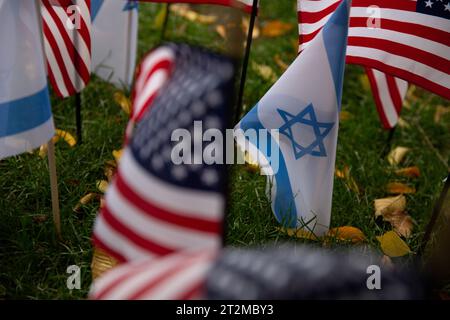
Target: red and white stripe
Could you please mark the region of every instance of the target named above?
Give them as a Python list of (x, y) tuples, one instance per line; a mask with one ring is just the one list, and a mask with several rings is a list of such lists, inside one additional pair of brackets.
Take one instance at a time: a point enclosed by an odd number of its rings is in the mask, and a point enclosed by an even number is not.
[[(353, 63), (376, 69), (420, 86), (446, 98), (450, 98), (450, 20), (416, 12), (416, 0), (353, 0), (352, 4), (347, 52), (347, 63)], [(298, 12), (300, 35), (301, 42), (308, 42), (318, 32), (318, 28), (327, 20), (340, 1), (336, 0), (324, 0), (318, 1), (298, 0)], [(380, 28), (370, 28), (366, 25), (373, 20), (372, 11), (368, 10), (369, 6), (379, 6)]]
[[(91, 54), (91, 46), (90, 31), (91, 27), (90, 8), (90, 0), (41, 0), (41, 11), (43, 24), (44, 42), (48, 73), (52, 86), (59, 97), (67, 97), (81, 91), (88, 83), (90, 76)], [(70, 24), (75, 22), (70, 18), (76, 14), (72, 9), (77, 8), (80, 19), (80, 28), (69, 28)]]
[(127, 148), (122, 156), (117, 174), (106, 194), (105, 204), (95, 223), (93, 239), (95, 245), (104, 250), (120, 261), (127, 261), (145, 258), (156, 258), (181, 251), (195, 249), (215, 249), (220, 248), (223, 213), (225, 201), (222, 195), (218, 193), (192, 190), (175, 186), (147, 173), (137, 162)]
[(399, 119), (404, 99), (408, 89), (408, 83), (405, 81), (386, 74), (375, 69), (366, 68), (366, 73), (369, 79), (376, 107), (381, 121), (385, 129), (391, 129), (396, 126)]
[(177, 300), (200, 299), (204, 297), (204, 288), (206, 276), (214, 260), (216, 254), (212, 251), (196, 251), (194, 252), (183, 252), (172, 254), (157, 260), (147, 259), (126, 263), (118, 266), (107, 272), (94, 282), (91, 288), (89, 295), (90, 299), (111, 300)]
[(180, 3), (203, 4), (213, 4), (227, 6), (235, 7), (243, 9), (246, 13), (251, 13), (253, 5), (253, 0), (142, 0), (140, 1), (146, 2), (169, 3)]

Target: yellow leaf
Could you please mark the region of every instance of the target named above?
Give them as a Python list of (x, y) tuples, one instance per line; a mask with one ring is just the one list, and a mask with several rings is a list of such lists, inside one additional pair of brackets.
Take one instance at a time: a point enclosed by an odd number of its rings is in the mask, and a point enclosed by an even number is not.
[(358, 194), (360, 193), (360, 189), (356, 182), (350, 174), (350, 168), (346, 165), (345, 165), (343, 170), (341, 170), (337, 169), (335, 172), (336, 177), (340, 178), (345, 180), (345, 184), (348, 189)]
[(130, 101), (122, 92), (118, 91), (114, 93), (114, 99), (115, 101), (122, 109), (127, 115), (130, 115), (131, 111), (131, 103)]
[(81, 198), (77, 204), (73, 209), (74, 212), (79, 212), (82, 206), (87, 204), (96, 199), (99, 199), (99, 194), (95, 193), (89, 193), (87, 194)]
[(450, 107), (445, 107), (441, 105), (438, 105), (436, 108), (436, 109), (434, 117), (434, 121), (435, 123), (439, 123), (441, 120), (442, 116), (448, 113), (450, 113)]
[(259, 172), (260, 170), (260, 168), (257, 162), (253, 160), (250, 156), (248, 152), (245, 152), (244, 157), (244, 159), (246, 166), (247, 169), (252, 172)]
[(196, 22), (204, 24), (211, 24), (215, 22), (216, 22), (217, 18), (216, 16), (207, 15), (203, 15), (189, 9), (189, 7), (185, 5), (179, 4), (175, 4), (170, 6), (170, 11), (174, 12), (175, 14), (188, 20), (194, 22)]
[(252, 68), (265, 80), (270, 80), (268, 81), (274, 82), (277, 80), (277, 76), (271, 67), (264, 65), (258, 64), (254, 62), (252, 64)]
[(366, 92), (371, 92), (371, 88), (369, 79), (366, 74), (361, 74), (359, 77), (360, 82), (363, 88)]
[(294, 25), (291, 23), (287, 23), (277, 20), (273, 20), (275, 21), (268, 22), (263, 28), (261, 32), (263, 36), (268, 37), (275, 37), (283, 35), (293, 29)]
[(396, 182), (390, 182), (392, 183), (388, 183), (386, 187), (387, 192), (393, 194), (411, 194), (416, 192), (416, 190), (415, 188), (402, 183)]
[(227, 33), (226, 29), (224, 25), (217, 25), (215, 29), (218, 34), (224, 39), (228, 38), (227, 37)]
[(381, 236), (377, 236), (377, 240), (380, 242), (381, 248), (385, 255), (392, 257), (398, 257), (406, 255), (412, 252), (411, 251), (407, 244), (400, 238), (396, 232), (392, 231), (389, 231)]
[(103, 193), (105, 193), (107, 189), (109, 184), (108, 183), (106, 180), (98, 180), (96, 184), (96, 186), (99, 191)]
[(311, 232), (301, 228), (295, 229), (297, 228), (277, 228), (278, 231), (286, 234), (291, 237), (296, 237), (296, 238), (312, 240), (316, 241), (320, 239), (319, 238)]
[(393, 212), (397, 210), (403, 211), (406, 207), (406, 200), (405, 196), (401, 194), (395, 197), (391, 197), (376, 199), (374, 202), (375, 211), (375, 215), (376, 217), (385, 215)]
[(166, 19), (167, 11), (167, 5), (163, 5), (161, 9), (156, 16), (154, 20), (154, 26), (156, 29), (160, 29), (163, 27), (165, 19)]
[(398, 126), (401, 128), (410, 128), (410, 124), (402, 118), (400, 117), (398, 120)]
[(105, 165), (104, 169), (104, 173), (109, 183), (111, 181), (116, 171), (116, 166), (113, 166), (111, 165), (107, 162)]
[(280, 67), (280, 68), (283, 72), (290, 66), (284, 62), (281, 58), (279, 54), (277, 54), (274, 56), (274, 60), (278, 67)]
[(47, 144), (43, 144), (45, 145), (41, 145), (39, 149), (39, 154), (38, 152), (39, 157), (44, 158), (46, 157), (47, 153), (47, 148), (48, 150)]
[(339, 117), (340, 121), (345, 121), (350, 119), (354, 116), (350, 113), (351, 112), (345, 111), (344, 110), (339, 113)]
[(350, 241), (353, 243), (358, 243), (363, 242), (367, 239), (366, 238), (362, 231), (359, 229), (355, 227), (349, 226), (344, 226), (340, 227), (334, 228), (328, 231), (325, 237), (330, 238), (334, 238), (340, 240), (346, 241)]
[(396, 170), (395, 173), (400, 176), (403, 176), (416, 178), (420, 176), (420, 169), (416, 166), (411, 166), (413, 167), (409, 167)]
[[(242, 20), (242, 29), (245, 35), (246, 34), (247, 34), (249, 28), (250, 20), (248, 17), (243, 17)], [(254, 27), (252, 35), (252, 39), (257, 39), (260, 35), (260, 30), (257, 24), (255, 24)]]
[(401, 163), (405, 156), (410, 150), (409, 148), (399, 146), (390, 151), (387, 158), (389, 163), (392, 165), (397, 165)]
[(60, 137), (61, 138), (71, 147), (75, 146), (76, 144), (76, 139), (69, 133), (65, 131), (58, 129), (56, 129), (56, 137), (59, 137), (55, 140), (58, 141)]
[(119, 161), (121, 157), (123, 150), (124, 149), (119, 149), (121, 150), (113, 150), (112, 155), (114, 156), (116, 163), (119, 163)]

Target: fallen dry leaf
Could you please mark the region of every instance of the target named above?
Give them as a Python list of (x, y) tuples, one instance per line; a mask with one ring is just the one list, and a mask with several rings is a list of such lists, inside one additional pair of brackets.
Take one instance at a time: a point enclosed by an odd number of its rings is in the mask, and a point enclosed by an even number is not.
[(224, 39), (227, 39), (227, 33), (226, 29), (224, 25), (218, 25), (215, 27), (215, 31)]
[(436, 124), (440, 122), (442, 117), (443, 116), (448, 113), (450, 113), (450, 107), (445, 107), (441, 105), (438, 105), (436, 108), (435, 114), (434, 117), (434, 121)]
[(343, 226), (341, 227), (333, 228), (329, 230), (325, 236), (327, 238), (333, 238), (344, 241), (350, 241), (353, 243), (358, 243), (363, 242), (367, 239), (366, 238), (362, 231), (359, 229), (355, 227), (349, 226)]
[(281, 70), (283, 72), (290, 66), (282, 60), (279, 54), (276, 54), (274, 57), (274, 61)]
[(410, 215), (403, 211), (395, 211), (383, 217), (386, 221), (390, 222), (396, 232), (400, 235), (408, 239), (411, 235), (413, 227), (413, 221)]
[(131, 103), (128, 97), (125, 96), (122, 92), (118, 91), (114, 93), (114, 99), (115, 101), (127, 115), (130, 115), (131, 111)]
[(103, 193), (105, 193), (107, 189), (109, 184), (108, 185), (108, 181), (104, 180), (98, 180), (96, 184), (96, 186), (99, 191)]
[(402, 118), (400, 117), (398, 120), (398, 126), (401, 128), (410, 128), (410, 124)]
[(300, 228), (296, 229), (297, 228), (278, 228), (277, 226), (277, 230), (281, 232), (286, 234), (291, 237), (295, 237), (301, 239), (305, 239), (317, 241), (319, 238), (311, 232)]
[(252, 68), (265, 80), (272, 81), (270, 82), (274, 82), (276, 81), (278, 77), (270, 66), (258, 64), (254, 62), (252, 62)]
[[(246, 17), (243, 17), (242, 20), (242, 29), (245, 35), (246, 34), (247, 34), (249, 29), (250, 19)], [(252, 39), (257, 39), (260, 35), (260, 30), (257, 24), (255, 24), (253, 30)]]
[(346, 164), (343, 169), (344, 170), (337, 169), (335, 170), (335, 174), (337, 178), (343, 179), (345, 180), (345, 184), (349, 190), (350, 190), (358, 194), (360, 194), (360, 189), (358, 185), (351, 175), (350, 174), (350, 169)]
[(113, 149), (112, 154), (117, 164), (118, 162), (119, 164), (119, 161), (122, 155), (123, 149), (119, 149), (121, 150), (114, 150)]
[(76, 145), (76, 143), (77, 143), (75, 138), (68, 132), (63, 130), (57, 129), (55, 131), (55, 136), (53, 139), (53, 140), (55, 143), (60, 140), (61, 137), (70, 147), (72, 147)]
[(359, 80), (363, 88), (366, 92), (371, 92), (371, 88), (369, 79), (366, 74), (362, 74), (359, 76)]
[(420, 169), (416, 166), (411, 166), (413, 167), (409, 167), (396, 170), (395, 173), (396, 174), (400, 176), (403, 176), (416, 178), (420, 176)]
[(375, 214), (376, 217), (381, 216), (385, 216), (383, 215), (389, 214), (397, 210), (403, 211), (406, 207), (406, 197), (402, 194), (399, 195), (394, 197), (392, 197), (382, 198), (374, 200)]
[(174, 4), (170, 6), (170, 11), (177, 15), (186, 19), (193, 22), (197, 22), (203, 24), (211, 24), (217, 21), (217, 16), (207, 15), (200, 14), (194, 11), (189, 9), (190, 8), (186, 5), (180, 4)]
[(377, 236), (377, 240), (380, 242), (381, 248), (385, 255), (392, 257), (398, 257), (406, 255), (412, 252), (411, 251), (407, 244), (402, 240), (396, 232), (392, 231), (389, 231), (381, 236)]
[(109, 162), (106, 162), (105, 165), (104, 169), (104, 173), (109, 183), (112, 179), (116, 171), (116, 168), (118, 167), (109, 164)]
[(100, 195), (97, 193), (88, 193), (81, 198), (73, 209), (73, 211), (77, 213), (81, 211), (80, 210), (82, 206), (86, 205), (92, 201), (100, 198)]
[(277, 20), (273, 20), (264, 25), (261, 32), (262, 36), (269, 37), (275, 37), (280, 36), (285, 34), (294, 28), (294, 25), (291, 23), (287, 23)]
[(409, 148), (400, 146), (391, 150), (387, 157), (388, 161), (391, 165), (397, 165), (401, 163), (405, 156), (410, 150)]
[(354, 117), (353, 116), (350, 112), (344, 110), (339, 113), (339, 120), (341, 121), (345, 121), (350, 119)]
[(386, 187), (387, 192), (393, 194), (411, 194), (416, 192), (416, 189), (403, 183), (397, 182), (390, 182), (392, 183), (388, 183)]

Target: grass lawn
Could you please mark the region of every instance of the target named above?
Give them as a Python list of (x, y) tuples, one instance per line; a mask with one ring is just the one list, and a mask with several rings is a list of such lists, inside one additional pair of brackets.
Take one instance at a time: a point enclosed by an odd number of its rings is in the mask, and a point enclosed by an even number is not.
[[(95, 201), (83, 207), (78, 214), (72, 210), (81, 197), (89, 192), (97, 192), (96, 180), (105, 179), (103, 171), (105, 161), (113, 159), (112, 150), (120, 149), (127, 116), (112, 98), (117, 89), (93, 76), (89, 85), (83, 92), (83, 144), (71, 148), (63, 142), (56, 143), (56, 152), (64, 242), (56, 240), (51, 217), (51, 203), (47, 159), (40, 158), (36, 153), (0, 160), (0, 298), (59, 299), (85, 298), (91, 282), (90, 264), (92, 256), (90, 239), (93, 222), (100, 203)], [(373, 199), (388, 196), (385, 185), (393, 181), (405, 182), (415, 187), (418, 192), (407, 195), (407, 210), (415, 222), (412, 236), (406, 240), (412, 251), (416, 251), (431, 213), (431, 209), (442, 188), (442, 179), (446, 176), (450, 151), (450, 113), (445, 114), (437, 124), (433, 119), (438, 105), (449, 106), (449, 102), (417, 88), (401, 116), (411, 126), (397, 128), (392, 145), (412, 148), (401, 167), (418, 166), (421, 172), (420, 178), (400, 178), (382, 155), (388, 135), (381, 127), (371, 95), (360, 80), (363, 68), (347, 65), (342, 107), (349, 118), (340, 123), (336, 165), (340, 169), (348, 165), (352, 176), (361, 190), (360, 194), (352, 191), (342, 179), (335, 178), (331, 227), (350, 225), (361, 229), (367, 238), (366, 244), (381, 253), (376, 237), (391, 229), (391, 225), (376, 223), (374, 216)], [(304, 242), (308, 240), (290, 238), (280, 232), (264, 193), (266, 179), (240, 165), (232, 168), (230, 204), (228, 215), (227, 244), (245, 246), (272, 242), (291, 241)], [(297, 36), (295, 0), (276, 1), (262, 0), (258, 24), (261, 28), (269, 21), (277, 19), (294, 25), (291, 31), (281, 36), (270, 38), (260, 36), (254, 41), (250, 60), (258, 65), (268, 65), (278, 77), (283, 73), (274, 56), (289, 64), (295, 57)], [(202, 45), (216, 49), (223, 49), (224, 41), (211, 25), (192, 22), (173, 14), (168, 22), (167, 39)], [(138, 52), (139, 58), (159, 42), (160, 32), (153, 21), (163, 5), (157, 4), (140, 5), (140, 18)], [(250, 62), (244, 100), (247, 110), (269, 89), (273, 82), (262, 77)], [(74, 99), (58, 100), (53, 95), (52, 104), (56, 126), (75, 135)], [(66, 287), (66, 267), (74, 264), (81, 267), (82, 289), (69, 291)]]

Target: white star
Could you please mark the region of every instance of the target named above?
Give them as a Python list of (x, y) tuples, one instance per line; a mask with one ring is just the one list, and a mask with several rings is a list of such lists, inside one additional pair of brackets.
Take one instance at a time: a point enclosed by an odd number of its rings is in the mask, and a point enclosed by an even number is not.
[(432, 5), (434, 3), (429, 0), (425, 2), (426, 7), (428, 7), (432, 8)]
[(445, 5), (444, 4), (444, 8), (445, 6), (444, 11), (449, 11), (450, 13), (450, 2)]

